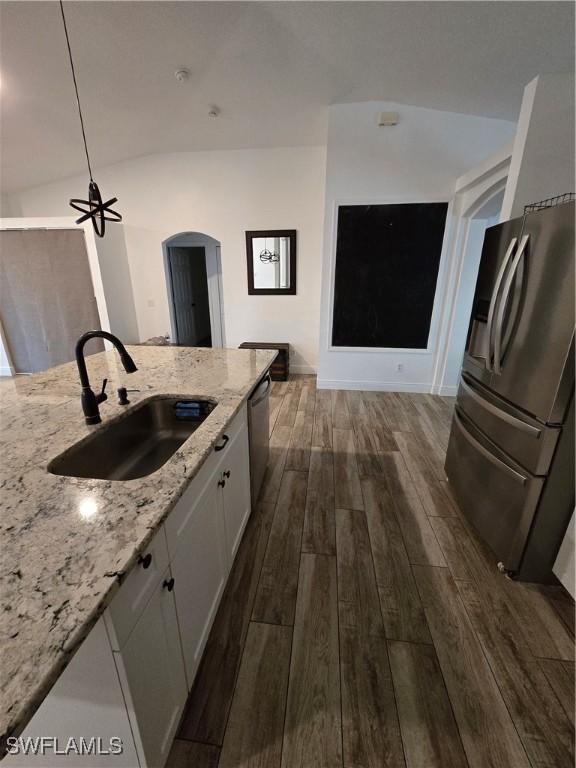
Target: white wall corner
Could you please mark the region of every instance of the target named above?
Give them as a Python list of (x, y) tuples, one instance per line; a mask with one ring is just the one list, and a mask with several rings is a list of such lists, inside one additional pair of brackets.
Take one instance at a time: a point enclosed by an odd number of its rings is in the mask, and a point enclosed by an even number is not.
[(528, 83), (524, 90), (508, 180), (500, 220), (504, 221), (522, 215), (525, 206), (551, 197), (574, 191), (574, 118), (575, 108), (574, 73), (542, 74)]
[(500, 216), (500, 222), (505, 221), (511, 218), (513, 205), (524, 154), (527, 138), (539, 77), (536, 77), (525, 86), (521, 106), (516, 134), (513, 144), (513, 149), (503, 203)]

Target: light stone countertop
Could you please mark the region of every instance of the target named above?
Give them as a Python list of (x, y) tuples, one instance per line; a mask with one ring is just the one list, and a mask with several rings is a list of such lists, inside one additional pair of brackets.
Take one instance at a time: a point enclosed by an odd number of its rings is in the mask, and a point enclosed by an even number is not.
[[(79, 378), (75, 362), (36, 375), (0, 380), (0, 478), (1, 500), (0, 527), (0, 746), (6, 737), (21, 732), (117, 590), (121, 576), (132, 567), (214, 447), (218, 439), (277, 354), (271, 351), (138, 346), (127, 346), (139, 370), (127, 376), (115, 350), (86, 357), (91, 385), (96, 393), (107, 376), (109, 400), (100, 405), (102, 424), (87, 427), (81, 411)], [(127, 407), (117, 405), (116, 388), (120, 386), (141, 390), (129, 393), (130, 407), (154, 394), (216, 398), (218, 405), (185, 444), (157, 471), (146, 477), (128, 481), (91, 480), (52, 475), (45, 470), (49, 461), (94, 430), (105, 428), (112, 420), (126, 413)], [(95, 513), (82, 517), (80, 505), (88, 498)]]

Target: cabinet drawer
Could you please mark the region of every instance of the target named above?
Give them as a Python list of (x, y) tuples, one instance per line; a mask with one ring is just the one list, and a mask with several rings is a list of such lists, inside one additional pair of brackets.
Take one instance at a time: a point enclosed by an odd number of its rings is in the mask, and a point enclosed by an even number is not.
[(235, 438), (241, 430), (247, 428), (246, 407), (244, 404), (240, 411), (224, 431), (223, 435), (217, 442), (215, 448), (167, 518), (165, 526), (168, 550), (170, 558), (174, 556), (182, 539), (186, 534), (187, 527), (191, 525), (197, 500), (203, 495), (209, 483), (217, 483), (216, 473), (220, 470), (222, 463), (228, 455), (228, 450), (234, 443)]
[(141, 554), (139, 563), (135, 565), (126, 578), (119, 591), (104, 614), (111, 641), (114, 650), (120, 650), (128, 638), (138, 619), (149, 600), (158, 582), (162, 577), (168, 565), (169, 560), (165, 534), (162, 527), (145, 551)]

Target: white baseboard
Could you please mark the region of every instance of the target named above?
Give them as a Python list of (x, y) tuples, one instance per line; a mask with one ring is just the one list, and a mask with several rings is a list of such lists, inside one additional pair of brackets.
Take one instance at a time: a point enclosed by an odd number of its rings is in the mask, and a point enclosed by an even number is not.
[(290, 362), (290, 373), (299, 374), (316, 374), (317, 370), (315, 367), (307, 365), (294, 365)]
[(13, 374), (10, 368), (4, 366), (0, 366), (0, 375), (1, 377), (12, 376)]
[(438, 389), (438, 394), (442, 396), (456, 396), (458, 391), (458, 386), (440, 386)]
[(383, 382), (370, 380), (365, 381), (317, 379), (317, 389), (359, 390), (368, 391), (383, 391), (400, 392), (427, 393), (431, 393), (431, 383), (395, 382)]

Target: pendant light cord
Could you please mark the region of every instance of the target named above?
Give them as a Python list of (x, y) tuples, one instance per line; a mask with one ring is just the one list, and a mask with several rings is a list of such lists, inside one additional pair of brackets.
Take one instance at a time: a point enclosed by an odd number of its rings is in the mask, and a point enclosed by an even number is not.
[(72, 55), (62, 0), (59, 0), (60, 7), (64, 29), (67, 45), (72, 76), (75, 90), (77, 105), (85, 151), (88, 168), (91, 182), (93, 181), (92, 171), (90, 162), (84, 124), (79, 96), (75, 70)]

